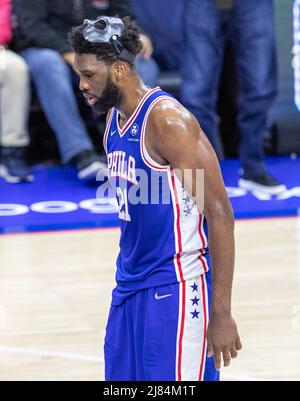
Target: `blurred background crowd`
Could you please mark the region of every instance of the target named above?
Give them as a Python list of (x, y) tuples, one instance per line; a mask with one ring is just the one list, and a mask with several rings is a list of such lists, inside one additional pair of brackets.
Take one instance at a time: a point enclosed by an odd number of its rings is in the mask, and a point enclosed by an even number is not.
[[(239, 157), (241, 164), (239, 186), (248, 190), (259, 188), (269, 194), (275, 194), (285, 189), (284, 183), (279, 182), (269, 174), (265, 161), (266, 154), (288, 154), (300, 151), (300, 125), (296, 108), (292, 103), (293, 89), (282, 85), (280, 79), (282, 72), (278, 67), (278, 53), (287, 51), (292, 61), (292, 55), (287, 43), (278, 43), (278, 30), (287, 29), (292, 34), (292, 1), (276, 0), (61, 0), (0, 0), (0, 176), (9, 183), (32, 182), (31, 166), (36, 163), (53, 163), (72, 164), (77, 168), (79, 180), (88, 181), (94, 179), (98, 171), (106, 169), (106, 161), (101, 142), (105, 121), (97, 115), (85, 103), (78, 89), (78, 78), (72, 68), (73, 57), (67, 36), (72, 27), (80, 24), (84, 18), (93, 19), (100, 15), (132, 16), (141, 25), (143, 49), (136, 61), (136, 67), (145, 83), (151, 87), (160, 86), (174, 95), (195, 115), (212, 144), (220, 160), (226, 157)], [(290, 27), (276, 26), (277, 14), (283, 7), (288, 8)], [(282, 99), (288, 90), (289, 101)], [(292, 74), (291, 62), (289, 68)]]

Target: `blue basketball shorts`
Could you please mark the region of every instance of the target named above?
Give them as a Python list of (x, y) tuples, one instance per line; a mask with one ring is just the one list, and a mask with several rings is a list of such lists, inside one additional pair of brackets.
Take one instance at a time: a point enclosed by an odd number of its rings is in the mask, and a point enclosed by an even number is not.
[(209, 313), (211, 294), (211, 271), (188, 281), (139, 291), (125, 300), (121, 305), (111, 305), (106, 331), (104, 348), (105, 360), (105, 379), (110, 381), (219, 381), (219, 375), (214, 366), (214, 358), (207, 358), (207, 346), (206, 335), (209, 318)]

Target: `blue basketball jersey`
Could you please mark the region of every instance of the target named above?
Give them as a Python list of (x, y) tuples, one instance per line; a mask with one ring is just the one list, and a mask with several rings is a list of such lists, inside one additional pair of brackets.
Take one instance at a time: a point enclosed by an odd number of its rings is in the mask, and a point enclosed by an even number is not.
[(173, 169), (170, 165), (160, 165), (150, 157), (145, 145), (145, 139), (147, 127), (147, 120), (152, 109), (158, 102), (167, 99), (176, 102), (173, 97), (157, 87), (148, 91), (142, 98), (133, 114), (121, 130), (119, 123), (120, 115), (117, 109), (112, 109), (108, 121), (104, 137), (104, 146), (107, 154), (109, 175), (109, 180), (116, 191), (119, 207), (119, 216), (121, 229), (120, 250), (117, 263), (116, 281), (117, 285), (113, 292), (112, 305), (119, 305), (130, 295), (142, 289), (166, 285), (191, 279), (205, 273), (209, 269), (207, 259), (208, 251), (206, 234), (204, 228), (204, 217), (183, 187)]

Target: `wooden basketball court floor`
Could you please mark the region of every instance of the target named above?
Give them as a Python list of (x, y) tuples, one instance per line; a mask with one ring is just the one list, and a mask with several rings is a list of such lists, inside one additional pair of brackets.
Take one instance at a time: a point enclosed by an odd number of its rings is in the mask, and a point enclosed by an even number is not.
[[(115, 270), (115, 260), (118, 249), (118, 229), (60, 232), (0, 236), (0, 380), (104, 380), (103, 341)], [(244, 220), (236, 222), (237, 259), (234, 287), (233, 311), (238, 324), (244, 348), (238, 358), (227, 368), (222, 371), (222, 380), (300, 380), (300, 219), (294, 218), (276, 219)]]

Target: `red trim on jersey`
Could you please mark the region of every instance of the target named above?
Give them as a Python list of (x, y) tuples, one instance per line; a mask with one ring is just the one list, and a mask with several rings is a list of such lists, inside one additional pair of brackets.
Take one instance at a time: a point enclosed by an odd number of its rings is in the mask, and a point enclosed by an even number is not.
[(202, 355), (201, 359), (199, 377), (199, 381), (203, 381), (204, 367), (204, 363), (206, 359), (206, 351), (207, 331), (207, 305), (206, 298), (205, 279), (204, 275), (201, 275), (202, 289), (203, 310), (204, 318), (204, 333), (202, 349)]
[(185, 314), (186, 294), (186, 285), (185, 281), (181, 281), (182, 287), (182, 301), (181, 320), (180, 330), (179, 341), (178, 360), (178, 367), (177, 365), (178, 373), (178, 381), (182, 381), (181, 367), (182, 363), (182, 358), (183, 338), (184, 332)]
[(184, 281), (183, 273), (181, 263), (180, 257), (182, 252), (182, 240), (181, 236), (180, 219), (180, 208), (179, 204), (177, 191), (176, 189), (175, 178), (173, 169), (172, 168), (170, 169), (171, 175), (171, 180), (175, 198), (177, 216), (176, 217), (177, 221), (176, 222), (177, 233), (178, 241), (178, 251), (176, 257), (176, 258), (178, 265), (180, 276), (180, 281)]
[(176, 206), (176, 215), (177, 213), (176, 220), (177, 218), (176, 224), (178, 244), (178, 248), (176, 256), (176, 260), (178, 267), (180, 278), (182, 285), (182, 296), (181, 303), (182, 307), (181, 312), (180, 332), (179, 336), (178, 353), (177, 370), (178, 368), (178, 380), (181, 381), (182, 379), (181, 369), (182, 361), (182, 354), (183, 342), (185, 319), (185, 315), (186, 293), (186, 284), (184, 280), (180, 257), (182, 252), (182, 243), (180, 223), (180, 209), (178, 200), (178, 196), (176, 188), (175, 178), (173, 169), (171, 168), (170, 173), (171, 171), (171, 179), (175, 200)]
[(118, 131), (120, 136), (123, 137), (129, 127), (133, 121), (134, 120), (144, 104), (149, 97), (150, 96), (155, 92), (159, 90), (162, 90), (158, 87), (155, 88), (145, 93), (132, 116), (131, 116), (122, 129), (119, 127), (119, 123), (118, 118), (119, 114), (117, 111), (117, 125)]
[(203, 261), (203, 256), (202, 254), (198, 256), (198, 258), (202, 265), (205, 273), (208, 271), (208, 268), (204, 260)]
[(205, 248), (205, 240), (203, 235), (202, 228), (203, 215), (200, 211), (199, 213), (199, 222), (198, 229), (200, 236), (202, 245), (202, 249)]
[(112, 119), (114, 112), (115, 111), (111, 110), (110, 113), (106, 127), (105, 132), (103, 138), (103, 143), (104, 149), (106, 153), (107, 154), (108, 154), (107, 147), (107, 138), (109, 133), (112, 120)]
[(200, 211), (199, 213), (199, 222), (198, 229), (201, 240), (201, 242), (202, 246), (200, 250), (200, 254), (198, 258), (200, 261), (202, 265), (205, 272), (209, 271), (208, 270), (208, 267), (205, 259), (204, 261), (203, 258), (206, 259), (203, 256), (204, 251), (205, 247), (205, 239), (203, 233), (203, 229), (202, 225), (203, 221), (203, 215)]

